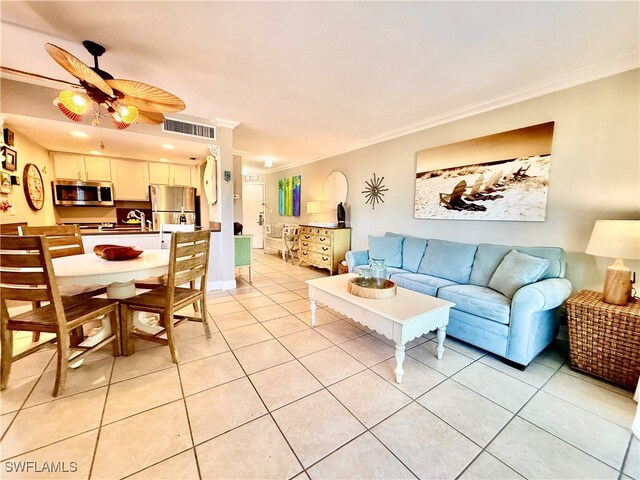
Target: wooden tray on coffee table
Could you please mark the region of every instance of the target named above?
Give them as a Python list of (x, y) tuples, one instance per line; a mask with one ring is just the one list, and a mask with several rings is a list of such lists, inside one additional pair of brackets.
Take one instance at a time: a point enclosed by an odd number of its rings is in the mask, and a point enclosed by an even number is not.
[(396, 295), (397, 289), (396, 283), (390, 280), (385, 280), (384, 286), (377, 286), (373, 280), (360, 277), (349, 279), (347, 286), (348, 293), (364, 298), (379, 299), (390, 298)]

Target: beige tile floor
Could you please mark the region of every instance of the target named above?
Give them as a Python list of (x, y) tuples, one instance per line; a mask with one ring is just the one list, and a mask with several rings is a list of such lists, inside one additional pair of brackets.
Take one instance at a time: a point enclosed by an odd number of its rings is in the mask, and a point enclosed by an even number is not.
[[(89, 358), (81, 368), (69, 372), (65, 394), (56, 400), (51, 395), (55, 365), (54, 350), (46, 350), (15, 363), (8, 388), (0, 394), (0, 478), (140, 478), (153, 479), (206, 478), (345, 478), (458, 478), (465, 479), (528, 478), (532, 479), (585, 478), (640, 479), (640, 444), (628, 430), (636, 408), (630, 392), (570, 370), (561, 345), (541, 354), (523, 373), (474, 347), (448, 337), (443, 360), (436, 360), (433, 333), (408, 344), (403, 385), (394, 384), (392, 342), (324, 307), (318, 311), (318, 326), (312, 330), (304, 281), (327, 273), (286, 263), (277, 256), (255, 251), (252, 286), (241, 275), (236, 290), (210, 293), (207, 306), (214, 325), (212, 338), (206, 339), (199, 323), (184, 324), (176, 330), (182, 363), (173, 365), (167, 348), (140, 341), (134, 356), (113, 358), (107, 349)], [(15, 344), (28, 344), (29, 335), (19, 335)], [(29, 467), (28, 474), (15, 471)]]

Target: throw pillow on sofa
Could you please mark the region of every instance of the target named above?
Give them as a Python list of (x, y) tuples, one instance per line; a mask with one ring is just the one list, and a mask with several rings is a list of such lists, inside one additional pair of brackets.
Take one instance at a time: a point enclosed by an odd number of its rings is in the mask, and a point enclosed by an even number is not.
[(521, 253), (515, 250), (511, 250), (504, 258), (492, 276), (488, 286), (511, 299), (519, 289), (524, 286), (536, 282), (543, 275), (550, 263), (548, 259), (544, 259)]
[(379, 237), (369, 236), (369, 258), (381, 259), (385, 259), (388, 267), (402, 268), (402, 246), (404, 237), (397, 237), (393, 236), (385, 237)]

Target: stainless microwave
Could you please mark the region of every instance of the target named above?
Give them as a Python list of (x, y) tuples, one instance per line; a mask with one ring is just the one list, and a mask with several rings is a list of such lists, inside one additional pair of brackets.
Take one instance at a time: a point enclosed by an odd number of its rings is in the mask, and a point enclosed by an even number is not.
[(88, 182), (68, 180), (56, 180), (52, 182), (54, 204), (64, 206), (114, 206), (113, 185), (109, 182)]

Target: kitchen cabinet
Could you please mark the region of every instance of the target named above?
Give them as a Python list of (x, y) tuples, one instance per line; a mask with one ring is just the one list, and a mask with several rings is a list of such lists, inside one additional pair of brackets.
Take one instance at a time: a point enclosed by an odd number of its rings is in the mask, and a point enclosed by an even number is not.
[(161, 163), (149, 162), (149, 182), (152, 184), (168, 185), (185, 186), (191, 186), (191, 167), (188, 165)]
[(53, 157), (54, 162), (55, 178), (59, 179), (63, 179), (87, 181), (111, 181), (112, 179), (110, 162), (109, 158), (94, 156), (88, 156), (86, 157), (78, 155), (60, 154), (54, 154)]
[(299, 232), (299, 258), (300, 264), (305, 263), (315, 266), (319, 268), (328, 269), (332, 274), (337, 272), (339, 262), (344, 259), (346, 253), (350, 248), (350, 242), (351, 228), (341, 228), (319, 227), (307, 225), (301, 225)]
[(97, 156), (88, 156), (84, 157), (85, 175), (85, 179), (89, 181), (111, 181), (112, 179), (110, 163), (110, 159)]
[(114, 190), (114, 200), (138, 200), (147, 201), (149, 198), (149, 192), (148, 188), (149, 182), (149, 174), (148, 163), (144, 162), (116, 159), (112, 159), (112, 167)]

